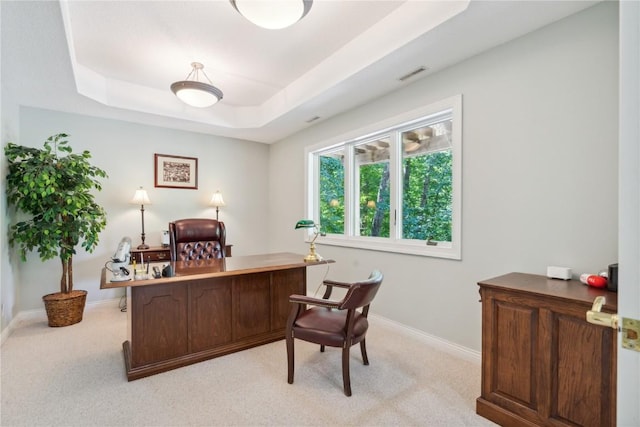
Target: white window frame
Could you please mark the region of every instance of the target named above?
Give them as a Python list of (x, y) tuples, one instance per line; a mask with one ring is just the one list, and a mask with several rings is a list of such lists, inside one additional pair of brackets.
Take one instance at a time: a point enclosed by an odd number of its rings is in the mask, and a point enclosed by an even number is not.
[[(410, 123), (440, 115), (447, 110), (451, 110), (452, 122), (452, 233), (451, 242), (439, 242), (435, 245), (427, 245), (425, 241), (420, 240), (402, 239), (402, 230), (391, 221), (390, 237), (358, 236), (355, 229), (358, 221), (352, 208), (353, 190), (353, 162), (351, 150), (345, 150), (345, 173), (346, 181), (344, 190), (345, 204), (345, 235), (319, 235), (315, 243), (319, 245), (329, 245), (451, 259), (461, 260), (462, 181), (462, 95), (456, 95), (451, 97), (418, 109), (413, 110), (383, 121), (372, 124), (360, 129), (305, 148), (306, 203), (305, 216), (319, 223), (319, 212), (316, 202), (319, 198), (319, 163), (317, 153), (344, 145), (369, 139), (374, 134), (382, 134), (390, 129), (403, 128)], [(392, 185), (390, 191), (391, 213), (402, 219), (402, 203), (397, 185), (402, 182), (402, 171), (397, 167), (401, 152), (401, 145), (397, 140), (390, 155), (390, 173), (392, 177)], [(307, 234), (305, 238), (308, 242), (312, 234)]]

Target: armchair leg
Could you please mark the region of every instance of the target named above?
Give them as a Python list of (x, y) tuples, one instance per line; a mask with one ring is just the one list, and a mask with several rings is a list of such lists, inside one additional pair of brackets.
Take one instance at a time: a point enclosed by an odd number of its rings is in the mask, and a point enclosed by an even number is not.
[(323, 352), (325, 351), (325, 346), (323, 345), (320, 346), (320, 351)]
[(346, 345), (342, 352), (342, 361), (343, 379), (344, 393), (347, 397), (352, 395), (350, 381), (349, 359), (349, 355), (350, 347)]
[(286, 342), (287, 353), (288, 369), (288, 383), (291, 384), (294, 382), (294, 339), (291, 333), (291, 331), (287, 331)]
[(365, 340), (363, 340), (360, 342), (360, 346), (364, 365), (369, 365), (368, 356), (367, 356)]

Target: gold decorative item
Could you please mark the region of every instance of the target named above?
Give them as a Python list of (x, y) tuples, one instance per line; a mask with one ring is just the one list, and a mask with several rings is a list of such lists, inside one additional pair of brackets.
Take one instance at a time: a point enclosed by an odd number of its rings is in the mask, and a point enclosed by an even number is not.
[(301, 219), (296, 224), (295, 229), (304, 228), (314, 228), (314, 236), (310, 243), (310, 250), (308, 255), (304, 259), (305, 262), (315, 262), (323, 260), (320, 255), (316, 253), (315, 246), (315, 241), (319, 234), (319, 228), (317, 224), (312, 220), (306, 219)]

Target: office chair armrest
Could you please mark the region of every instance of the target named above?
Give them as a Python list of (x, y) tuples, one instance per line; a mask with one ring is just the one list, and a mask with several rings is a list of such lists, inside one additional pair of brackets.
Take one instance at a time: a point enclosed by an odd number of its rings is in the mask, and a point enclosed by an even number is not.
[(335, 301), (323, 299), (320, 299), (312, 297), (300, 295), (294, 295), (290, 295), (289, 300), (290, 302), (300, 304), (305, 304), (324, 307), (331, 308), (339, 308), (341, 301)]
[(343, 288), (350, 288), (352, 285), (352, 283), (340, 282), (332, 280), (324, 280), (323, 283), (324, 284), (327, 286), (333, 286)]
[(324, 280), (323, 283), (326, 287), (325, 294), (321, 297), (326, 300), (330, 298), (333, 288), (333, 287), (344, 288), (350, 288), (352, 285), (352, 283), (340, 282), (332, 280)]

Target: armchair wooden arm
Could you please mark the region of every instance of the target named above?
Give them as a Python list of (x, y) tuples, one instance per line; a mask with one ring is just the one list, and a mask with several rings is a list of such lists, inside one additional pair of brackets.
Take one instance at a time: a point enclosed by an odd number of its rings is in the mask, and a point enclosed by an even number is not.
[(354, 283), (337, 282), (339, 281), (331, 280), (324, 280), (323, 283), (326, 287), (325, 293), (323, 294), (322, 298), (326, 300), (330, 298), (333, 288), (334, 287), (349, 289), (353, 284)]
[(289, 301), (293, 303), (300, 304), (305, 304), (323, 307), (330, 308), (338, 308), (342, 301), (333, 301), (325, 299), (320, 299), (312, 297), (300, 295), (294, 295), (289, 296)]
[(352, 286), (354, 284), (352, 283), (339, 282), (334, 280), (329, 280), (327, 279), (323, 281), (324, 284), (328, 286), (334, 286), (344, 288), (348, 288)]

